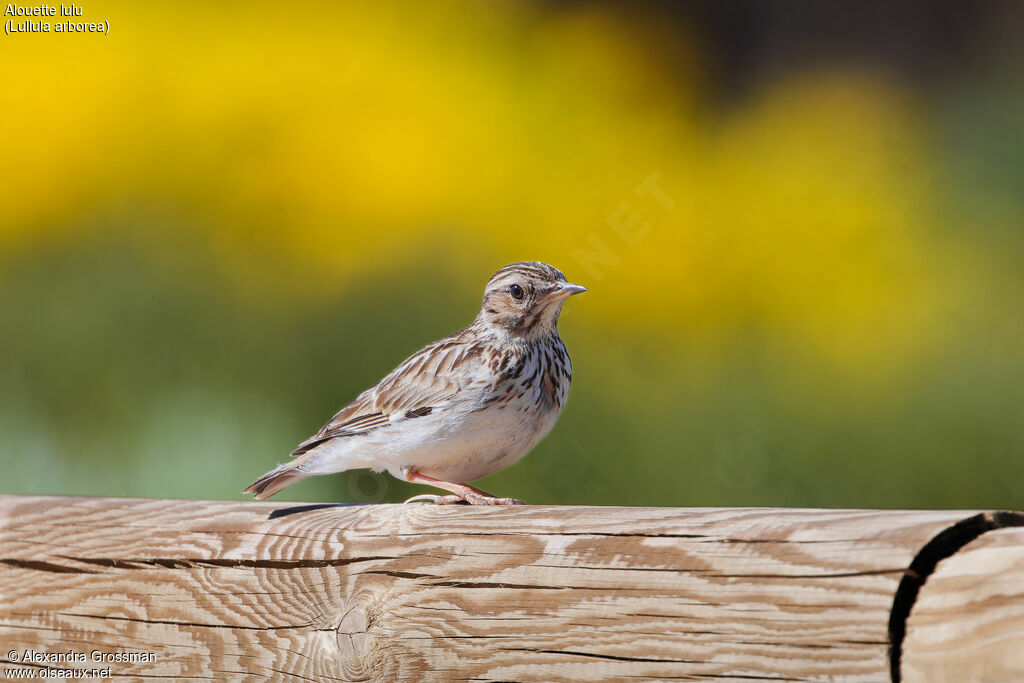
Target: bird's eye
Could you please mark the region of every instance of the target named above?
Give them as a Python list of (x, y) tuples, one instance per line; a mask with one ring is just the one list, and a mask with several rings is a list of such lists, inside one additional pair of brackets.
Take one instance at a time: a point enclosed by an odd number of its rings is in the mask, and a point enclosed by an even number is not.
[(517, 300), (521, 300), (523, 298), (524, 294), (522, 287), (516, 284), (512, 284), (509, 289), (509, 292), (512, 297)]

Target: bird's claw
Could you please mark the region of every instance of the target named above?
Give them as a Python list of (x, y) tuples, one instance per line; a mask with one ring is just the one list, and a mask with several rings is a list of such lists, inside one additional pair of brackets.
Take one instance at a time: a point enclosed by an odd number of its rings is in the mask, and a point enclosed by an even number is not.
[(473, 505), (488, 505), (492, 506), (501, 505), (524, 505), (523, 501), (513, 498), (501, 498), (490, 496), (484, 496), (476, 494), (469, 494), (465, 496), (453, 495), (442, 495), (422, 494), (410, 498), (403, 503), (403, 505), (421, 501), (428, 502), (438, 505), (466, 504)]
[(403, 503), (403, 505), (415, 502), (426, 502), (438, 505), (458, 504), (467, 502), (461, 496), (453, 495), (444, 495), (422, 494), (410, 498)]

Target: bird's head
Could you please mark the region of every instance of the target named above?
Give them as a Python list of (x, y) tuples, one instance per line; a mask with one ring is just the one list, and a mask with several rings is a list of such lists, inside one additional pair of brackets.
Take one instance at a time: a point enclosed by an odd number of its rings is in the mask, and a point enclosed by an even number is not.
[(563, 274), (557, 269), (541, 262), (515, 262), (500, 269), (491, 277), (486, 286), (478, 321), (507, 335), (529, 340), (555, 333), (560, 312), (565, 298), (588, 290), (584, 287), (567, 282)]

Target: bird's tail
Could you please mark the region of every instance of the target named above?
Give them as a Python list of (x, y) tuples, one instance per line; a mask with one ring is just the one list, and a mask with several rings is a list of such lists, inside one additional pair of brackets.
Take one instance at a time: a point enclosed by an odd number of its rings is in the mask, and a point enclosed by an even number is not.
[(284, 464), (265, 474), (255, 482), (241, 492), (245, 494), (253, 494), (257, 500), (263, 500), (274, 495), (292, 484), (306, 478), (311, 475), (302, 469), (304, 459), (300, 458), (292, 462)]

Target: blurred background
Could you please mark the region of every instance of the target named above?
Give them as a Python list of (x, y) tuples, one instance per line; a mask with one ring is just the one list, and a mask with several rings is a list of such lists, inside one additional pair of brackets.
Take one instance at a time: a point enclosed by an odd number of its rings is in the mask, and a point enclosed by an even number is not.
[[(535, 503), (651, 505), (1024, 508), (1024, 46), (1024, 5), (1012, 2), (709, 2), (489, 2), (385, 3), (88, 3), (81, 20), (110, 20), (110, 35), (17, 34), (2, 37), (0, 107), (0, 492), (232, 499), (355, 396), (416, 349), (471, 322), (489, 274), (510, 261), (533, 259), (551, 262), (591, 291), (568, 302), (560, 326), (576, 371), (570, 399), (553, 433), (519, 464), (478, 484)], [(283, 500), (396, 502), (427, 490), (364, 472), (310, 479), (277, 496)]]

